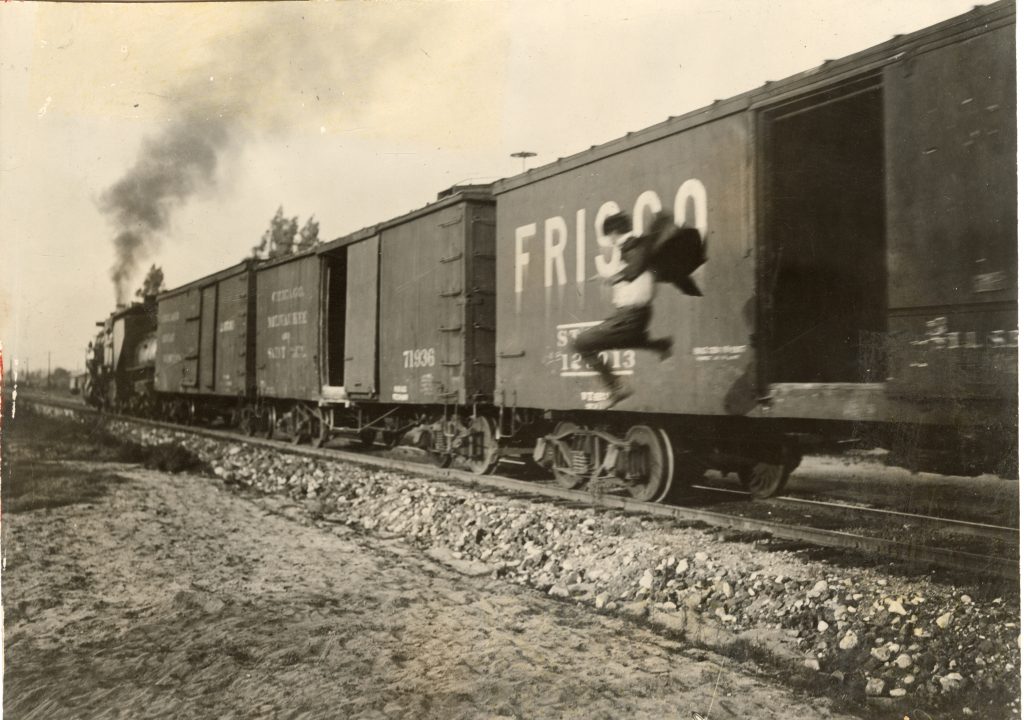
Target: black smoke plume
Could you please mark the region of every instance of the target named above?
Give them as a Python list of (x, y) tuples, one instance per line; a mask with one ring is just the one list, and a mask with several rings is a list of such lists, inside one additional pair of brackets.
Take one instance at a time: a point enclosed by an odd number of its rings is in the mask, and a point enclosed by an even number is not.
[(180, 115), (161, 133), (144, 141), (134, 165), (124, 176), (104, 192), (100, 198), (100, 209), (111, 218), (117, 233), (114, 240), (116, 258), (110, 272), (118, 304), (124, 304), (131, 296), (130, 285), (141, 263), (154, 254), (159, 244), (161, 232), (167, 229), (172, 212), (197, 193), (215, 186), (220, 155), (231, 144), (228, 124), (214, 112), (208, 114), (195, 110)]
[(377, 92), (408, 73), (405, 49), (422, 47), (428, 39), (437, 38), (449, 21), (441, 4), (426, 14), (413, 4), (327, 3), (267, 3), (261, 8), (245, 7), (245, 21), (210, 48), (211, 57), (183, 74), (181, 83), (166, 93), (173, 100), (173, 119), (165, 129), (144, 142), (131, 169), (99, 197), (99, 207), (114, 224), (116, 260), (110, 271), (119, 304), (128, 300), (141, 265), (155, 254), (162, 239), (174, 237), (169, 226), (173, 213), (198, 194), (212, 191), (219, 180), (227, 180), (223, 167), (230, 153), (238, 152), (254, 136), (271, 137), (280, 132), (297, 128), (318, 132), (322, 124), (359, 127)]

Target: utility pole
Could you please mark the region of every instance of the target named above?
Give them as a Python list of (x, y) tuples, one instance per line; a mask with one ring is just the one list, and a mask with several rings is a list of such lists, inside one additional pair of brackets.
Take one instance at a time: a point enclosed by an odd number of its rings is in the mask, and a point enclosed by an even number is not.
[(48, 360), (47, 367), (47, 379), (46, 386), (49, 390), (51, 386), (51, 351), (48, 351), (47, 356)]

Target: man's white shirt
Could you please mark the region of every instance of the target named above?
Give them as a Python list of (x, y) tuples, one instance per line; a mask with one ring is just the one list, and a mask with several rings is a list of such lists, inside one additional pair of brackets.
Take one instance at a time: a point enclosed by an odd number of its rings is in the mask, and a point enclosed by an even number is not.
[[(645, 271), (632, 281), (622, 281), (615, 283), (612, 287), (612, 302), (615, 307), (619, 308), (649, 305), (653, 301), (655, 294), (655, 284), (653, 274), (649, 271)], [(626, 263), (622, 260), (620, 251), (615, 253), (619, 263), (613, 269), (614, 274), (620, 272), (626, 267)], [(619, 251), (624, 243), (633, 237), (630, 233), (620, 237), (615, 247)]]

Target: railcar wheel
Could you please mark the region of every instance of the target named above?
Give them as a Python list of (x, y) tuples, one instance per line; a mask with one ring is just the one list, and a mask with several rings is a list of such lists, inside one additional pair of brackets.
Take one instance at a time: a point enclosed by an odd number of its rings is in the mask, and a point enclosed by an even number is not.
[(474, 449), (478, 451), (474, 457), (466, 458), (466, 464), (469, 470), (475, 474), (481, 475), (489, 473), (496, 467), (499, 456), (499, 447), (495, 431), (494, 423), (489, 418), (478, 416), (471, 421), (469, 427), (471, 433), (478, 439), (473, 443)]
[[(555, 483), (560, 487), (566, 489), (576, 489), (586, 482), (587, 477), (574, 472), (572, 466), (572, 443), (570, 439), (559, 441), (554, 450), (554, 456), (551, 469), (554, 475)], [(573, 433), (579, 429), (575, 423), (567, 422), (561, 422), (555, 428), (552, 434), (556, 436), (569, 433)]]
[(671, 445), (667, 443), (664, 434), (648, 426), (641, 425), (630, 428), (626, 435), (626, 439), (632, 446), (625, 461), (627, 466), (626, 479), (631, 482), (629, 489), (630, 495), (635, 499), (646, 502), (662, 497), (664, 489), (669, 482), (674, 463)]
[[(666, 456), (667, 466), (665, 474), (665, 479), (662, 490), (653, 502), (661, 503), (676, 490), (675, 485), (676, 475), (677, 469), (674, 449), (668, 435), (664, 430), (660, 428), (656, 431), (666, 451)], [(692, 478), (684, 478), (686, 486), (692, 483)]]
[(317, 432), (315, 442), (315, 447), (322, 448), (332, 439), (331, 418), (331, 410), (324, 408), (318, 414)]
[(256, 435), (259, 422), (256, 412), (250, 407), (246, 406), (240, 411), (239, 426), (240, 430), (248, 437), (252, 437)]
[(308, 414), (307, 409), (300, 404), (296, 404), (291, 413), (290, 430), (290, 442), (294, 445), (298, 445), (302, 444), (310, 439), (312, 435), (312, 421)]
[(266, 439), (273, 439), (275, 434), (277, 418), (276, 408), (272, 405), (267, 405), (261, 414), (261, 416), (263, 423), (263, 433)]
[(450, 467), (454, 458), (449, 450), (439, 450), (437, 440), (435, 433), (444, 432), (439, 429), (427, 428), (422, 430), (419, 436), (418, 447), (426, 453), (430, 459), (436, 466), (444, 468)]
[(741, 469), (738, 474), (741, 486), (750, 493), (752, 498), (759, 499), (767, 499), (781, 492), (789, 476), (789, 472), (785, 464), (762, 461)]

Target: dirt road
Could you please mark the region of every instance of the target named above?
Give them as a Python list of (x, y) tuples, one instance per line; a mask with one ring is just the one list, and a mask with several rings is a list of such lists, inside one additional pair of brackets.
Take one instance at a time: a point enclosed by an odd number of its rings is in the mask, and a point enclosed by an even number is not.
[(833, 718), (824, 701), (806, 700), (757, 680), (733, 662), (666, 639), (640, 627), (491, 579), (463, 575), (396, 541), (290, 518), (280, 499), (239, 497), (208, 478), (169, 475), (122, 466), (77, 464), (77, 469), (109, 473), (113, 467), (127, 481), (108, 485), (106, 493), (88, 503), (23, 512), (5, 517), (7, 546), (3, 588), (6, 620), (5, 712), (12, 718), (249, 718), (691, 718), (695, 710), (715, 718)]

